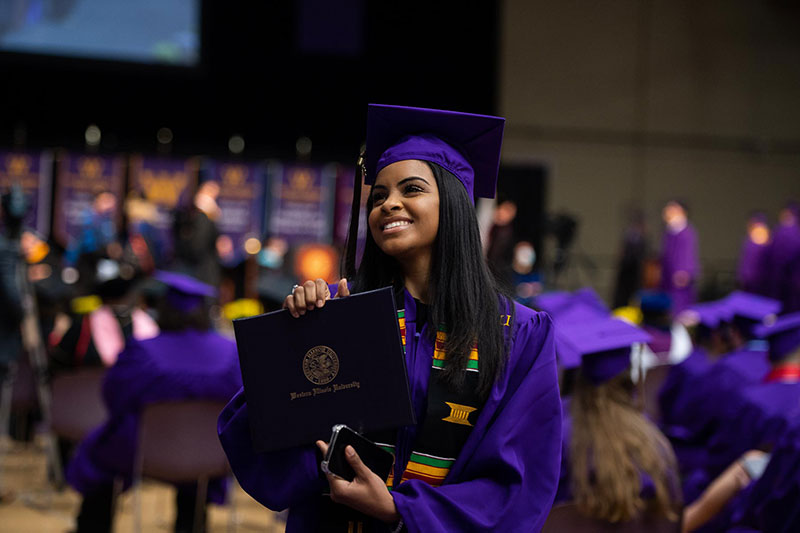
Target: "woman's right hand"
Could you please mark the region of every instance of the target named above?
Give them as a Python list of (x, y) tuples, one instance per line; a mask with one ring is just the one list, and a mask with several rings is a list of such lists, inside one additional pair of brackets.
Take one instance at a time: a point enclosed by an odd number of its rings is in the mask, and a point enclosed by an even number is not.
[[(301, 285), (296, 285), (291, 293), (284, 300), (283, 308), (288, 309), (291, 315), (296, 318), (311, 310), (324, 307), (325, 301), (331, 298), (329, 287), (325, 280), (319, 278), (315, 280), (309, 280)], [(350, 295), (346, 279), (343, 278), (338, 281), (337, 297), (345, 297)]]

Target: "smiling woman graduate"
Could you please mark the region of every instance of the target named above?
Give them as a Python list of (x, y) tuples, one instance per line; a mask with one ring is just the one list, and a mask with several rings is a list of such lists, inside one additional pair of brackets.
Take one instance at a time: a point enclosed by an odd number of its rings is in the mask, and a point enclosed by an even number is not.
[[(354, 270), (355, 238), (348, 241), (350, 287), (344, 278), (336, 288), (338, 297), (386, 286), (396, 289), (412, 401), (418, 423), (388, 434), (368, 436), (394, 452), (394, 470), (386, 483), (365, 467), (354, 452), (347, 457), (357, 474), (353, 483), (319, 472), (320, 451), (327, 449), (325, 443), (268, 454), (256, 453), (251, 445), (247, 404), (241, 391), (222, 413), (219, 423), (220, 437), (238, 481), (249, 494), (272, 510), (290, 509), (286, 531), (414, 531), (539, 531), (549, 511), (558, 485), (561, 441), (561, 419), (552, 324), (548, 316), (517, 305), (501, 294), (483, 258), (472, 196), (494, 197), (504, 119), (428, 109), (373, 105), (369, 106), (365, 182), (373, 187), (367, 204), (369, 227), (362, 263)], [(297, 287), (284, 303), (296, 318), (323, 306), (332, 293), (321, 279)]]

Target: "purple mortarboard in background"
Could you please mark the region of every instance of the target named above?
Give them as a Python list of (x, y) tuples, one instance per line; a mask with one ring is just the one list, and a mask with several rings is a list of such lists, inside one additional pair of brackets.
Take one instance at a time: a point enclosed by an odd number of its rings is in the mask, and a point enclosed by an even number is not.
[(710, 330), (718, 328), (721, 324), (731, 322), (733, 318), (733, 312), (721, 301), (704, 302), (695, 304), (683, 311), (678, 318), (684, 325), (688, 326), (699, 325)]
[(584, 287), (574, 292), (573, 295), (572, 302), (579, 302), (593, 308), (602, 314), (609, 315), (611, 311), (595, 290), (590, 287)]
[(735, 291), (721, 301), (721, 304), (728, 309), (734, 317), (735, 323), (744, 334), (749, 335), (753, 334), (753, 328), (769, 317), (773, 317), (779, 313), (782, 307), (782, 303), (774, 299), (741, 291)]
[(795, 312), (772, 319), (768, 319), (764, 324), (759, 325), (754, 328), (754, 333), (757, 337), (767, 339), (770, 345), (769, 352), (770, 360), (774, 362), (780, 360), (800, 347), (800, 312)]
[(413, 159), (435, 163), (452, 173), (463, 183), (472, 199), (476, 193), (479, 197), (494, 198), (495, 192), (505, 119), (498, 117), (422, 108), (369, 104), (368, 111), (365, 165), (366, 169), (365, 184), (373, 184), (380, 170), (395, 162)]
[(167, 287), (166, 298), (170, 305), (181, 311), (187, 312), (191, 311), (201, 305), (204, 301), (206, 297), (214, 297), (218, 294), (215, 288), (188, 275), (175, 272), (157, 271), (153, 277), (157, 280), (163, 283)]
[(597, 318), (593, 320), (560, 325), (556, 325), (556, 347), (565, 369), (581, 365), (581, 374), (594, 384), (600, 384), (618, 375), (630, 366), (632, 345), (636, 343), (646, 343), (652, 338), (644, 331), (622, 320), (611, 318)]
[[(557, 334), (560, 328), (570, 329), (579, 328), (584, 324), (591, 323), (610, 318), (610, 313), (606, 311), (604, 312), (598, 309), (594, 305), (589, 305), (581, 301), (573, 302), (571, 301), (558, 309), (555, 315), (552, 316)], [(574, 368), (580, 365), (580, 354), (574, 353), (568, 346), (562, 350), (560, 345), (557, 342), (557, 356), (559, 364), (562, 368)]]
[(573, 293), (558, 291), (542, 294), (536, 298), (534, 304), (537, 309), (547, 312), (557, 322), (572, 322), (591, 318), (595, 319), (607, 317), (611, 314), (609, 309), (593, 289), (586, 287)]
[(553, 317), (557, 315), (559, 311), (567, 306), (571, 300), (572, 296), (569, 292), (563, 291), (554, 291), (541, 294), (536, 297), (533, 305), (539, 310), (546, 312)]
[(599, 309), (596, 306), (585, 303), (582, 301), (575, 301), (561, 309), (553, 319), (556, 324), (566, 324), (581, 323), (585, 321), (594, 321), (611, 317), (610, 311)]

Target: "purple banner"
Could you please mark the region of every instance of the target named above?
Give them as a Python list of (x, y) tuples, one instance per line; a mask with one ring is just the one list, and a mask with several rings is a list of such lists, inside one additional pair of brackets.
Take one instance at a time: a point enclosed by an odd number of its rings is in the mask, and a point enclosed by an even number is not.
[(29, 203), (29, 209), (24, 221), (24, 227), (36, 230), (42, 237), (47, 238), (49, 233), (52, 168), (52, 152), (46, 152), (37, 153), (31, 152), (0, 152), (0, 191), (5, 192), (14, 184), (20, 185)]
[(268, 179), (270, 196), (269, 203), (269, 219), (268, 226), (270, 236), (281, 237), (291, 244), (307, 242), (331, 243), (333, 235), (333, 218), (334, 188), (337, 169), (337, 165), (314, 166), (308, 165), (284, 165), (278, 162), (273, 162), (268, 165)]
[(250, 239), (254, 238), (261, 242), (264, 213), (264, 185), (265, 179), (262, 167), (254, 164), (210, 162), (209, 180), (219, 183), (219, 195), (216, 200), (221, 212), (217, 225), (220, 234), (229, 239), (229, 246), (223, 248), (231, 250), (229, 255), (221, 257), (221, 261), (228, 266), (233, 266), (242, 262), (248, 256), (244, 245)]
[(156, 207), (156, 216), (152, 224), (155, 235), (154, 239), (162, 249), (158, 251), (158, 255), (166, 260), (172, 257), (173, 245), (173, 226), (176, 210), (190, 206), (197, 182), (197, 164), (195, 159), (183, 160), (155, 157), (132, 156), (131, 160), (129, 189), (137, 195), (140, 195)]
[[(83, 231), (93, 224), (94, 216), (93, 204), (96, 197), (105, 191), (115, 198), (113, 204), (106, 202), (103, 209), (108, 208), (109, 212), (102, 215), (106, 221), (113, 225), (118, 224), (121, 211), (120, 205), (124, 190), (123, 159), (117, 156), (84, 155), (63, 153), (58, 156), (58, 173), (53, 230), (55, 236), (61, 244), (68, 248), (72, 247)], [(113, 233), (113, 227), (109, 232)]]

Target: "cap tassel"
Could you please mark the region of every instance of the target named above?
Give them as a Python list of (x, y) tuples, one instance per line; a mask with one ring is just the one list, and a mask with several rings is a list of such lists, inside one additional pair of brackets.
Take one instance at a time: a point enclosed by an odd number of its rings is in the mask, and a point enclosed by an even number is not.
[(356, 261), (359, 217), (361, 205), (361, 197), (362, 183), (366, 175), (365, 162), (365, 150), (362, 150), (357, 161), (354, 185), (349, 228), (345, 246), (346, 251), (344, 268), (342, 273), (345, 278), (352, 278), (356, 273)]

